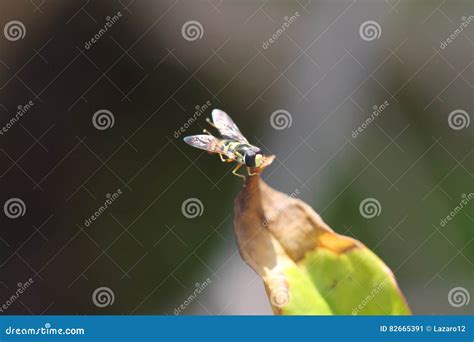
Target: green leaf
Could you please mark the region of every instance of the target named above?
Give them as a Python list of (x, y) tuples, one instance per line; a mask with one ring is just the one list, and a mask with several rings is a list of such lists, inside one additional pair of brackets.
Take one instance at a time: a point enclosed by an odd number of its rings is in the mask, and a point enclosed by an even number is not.
[(410, 310), (402, 294), (390, 269), (372, 252), (357, 240), (337, 234), (325, 224), (310, 206), (300, 200), (277, 191), (271, 188), (256, 176), (248, 178), (245, 186), (237, 197), (235, 203), (235, 232), (240, 253), (244, 260), (262, 277), (271, 306), (276, 314), (357, 315), (384, 314), (397, 315), (410, 314)]

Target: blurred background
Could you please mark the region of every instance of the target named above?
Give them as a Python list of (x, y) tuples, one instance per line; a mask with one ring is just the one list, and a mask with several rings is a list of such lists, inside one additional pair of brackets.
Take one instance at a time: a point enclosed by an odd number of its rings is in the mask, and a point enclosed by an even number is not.
[(472, 312), (470, 297), (474, 290), (473, 205), (473, 66), (474, 10), (472, 1), (232, 1), (228, 0), (190, 1), (163, 0), (75, 1), (0, 1), (0, 140), (0, 303), (5, 314), (272, 314), (261, 280), (240, 258), (233, 234), (233, 201), (243, 183), (230, 173), (233, 166), (183, 143), (182, 137), (201, 133), (214, 107), (228, 112), (251, 142), (278, 157), (262, 176), (269, 185), (288, 194), (299, 191), (299, 197), (311, 205), (335, 231), (361, 240), (390, 266), (415, 314), (466, 314)]

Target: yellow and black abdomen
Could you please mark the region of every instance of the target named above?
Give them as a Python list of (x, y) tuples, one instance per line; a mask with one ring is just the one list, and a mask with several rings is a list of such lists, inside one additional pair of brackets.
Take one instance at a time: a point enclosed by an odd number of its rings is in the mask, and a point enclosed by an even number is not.
[(260, 149), (252, 145), (233, 141), (229, 140), (225, 140), (222, 147), (223, 149), (223, 153), (229, 156), (233, 156), (236, 161), (241, 164), (246, 164), (246, 156), (249, 152), (254, 155), (258, 152), (260, 152)]

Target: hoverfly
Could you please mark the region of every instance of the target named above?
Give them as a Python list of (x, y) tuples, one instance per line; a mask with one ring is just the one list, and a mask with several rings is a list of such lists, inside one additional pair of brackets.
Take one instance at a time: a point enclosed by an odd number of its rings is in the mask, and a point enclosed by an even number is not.
[(222, 139), (215, 137), (207, 130), (203, 130), (204, 134), (184, 137), (184, 141), (191, 146), (213, 153), (218, 154), (223, 162), (236, 162), (237, 164), (232, 173), (237, 176), (245, 179), (244, 175), (238, 173), (238, 170), (245, 164), (249, 177), (260, 173), (266, 167), (272, 163), (275, 157), (274, 155), (267, 156), (263, 155), (261, 149), (255, 146), (250, 144), (230, 117), (224, 112), (215, 108), (212, 112), (212, 122), (208, 117), (206, 120), (210, 125), (217, 129), (222, 137)]

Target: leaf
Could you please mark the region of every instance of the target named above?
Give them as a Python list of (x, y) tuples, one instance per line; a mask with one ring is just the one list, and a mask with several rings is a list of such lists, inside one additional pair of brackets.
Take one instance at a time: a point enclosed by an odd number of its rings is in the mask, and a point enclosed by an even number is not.
[(246, 184), (237, 197), (234, 206), (235, 216), (234, 223), (237, 242), (241, 256), (262, 278), (274, 313), (279, 314), (353, 315), (358, 314), (365, 315), (378, 314), (405, 315), (411, 313), (391, 271), (375, 254), (357, 240), (335, 233), (310, 206), (301, 200), (274, 190), (256, 176), (247, 177)]

